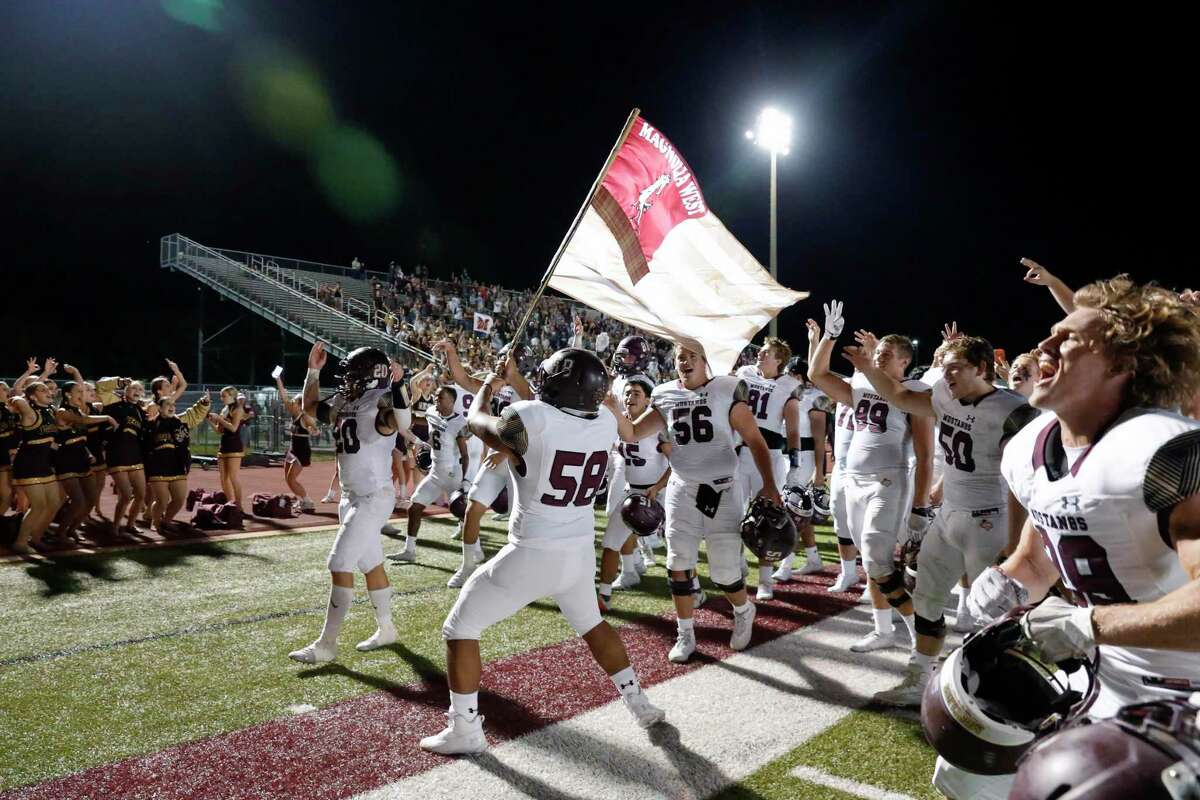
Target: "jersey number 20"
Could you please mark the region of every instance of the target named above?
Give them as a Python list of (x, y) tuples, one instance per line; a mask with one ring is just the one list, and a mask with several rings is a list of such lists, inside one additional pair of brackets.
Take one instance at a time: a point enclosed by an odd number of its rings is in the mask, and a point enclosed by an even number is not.
[(346, 417), (335, 429), (336, 452), (341, 453), (353, 454), (358, 452), (361, 446), (357, 433), (357, 420), (353, 417)]

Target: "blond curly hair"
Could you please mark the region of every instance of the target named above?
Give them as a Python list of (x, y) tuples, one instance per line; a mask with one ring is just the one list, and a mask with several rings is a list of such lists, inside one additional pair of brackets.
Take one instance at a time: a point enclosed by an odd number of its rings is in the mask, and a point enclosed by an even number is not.
[(1097, 281), (1080, 288), (1074, 295), (1075, 306), (1099, 310), (1104, 320), (1103, 338), (1116, 372), (1131, 374), (1125, 390), (1127, 405), (1176, 409), (1187, 407), (1200, 389), (1200, 310), (1182, 300), (1178, 294), (1154, 284), (1136, 284), (1123, 273), (1111, 279)]

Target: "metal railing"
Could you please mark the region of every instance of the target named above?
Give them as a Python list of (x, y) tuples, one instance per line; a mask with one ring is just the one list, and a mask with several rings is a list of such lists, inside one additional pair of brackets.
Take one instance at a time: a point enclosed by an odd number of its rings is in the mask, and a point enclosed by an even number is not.
[(248, 265), (253, 258), (262, 261), (273, 261), (283, 269), (296, 270), (334, 275), (350, 278), (361, 278), (365, 276), (386, 276), (388, 272), (382, 271), (362, 270), (361, 274), (352, 267), (342, 266), (291, 258), (261, 254), (224, 248), (217, 248), (218, 252), (230, 259)]

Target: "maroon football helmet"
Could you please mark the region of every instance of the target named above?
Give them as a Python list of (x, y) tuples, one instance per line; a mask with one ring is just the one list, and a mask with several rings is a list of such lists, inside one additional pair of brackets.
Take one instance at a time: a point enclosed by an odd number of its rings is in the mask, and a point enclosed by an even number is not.
[[(1073, 660), (1048, 664), (1021, 629), (1020, 616), (1027, 608), (1019, 608), (968, 637), (964, 645), (954, 651), (928, 681), (921, 708), (921, 721), (927, 740), (942, 757), (958, 768), (986, 776), (1014, 773), (1020, 758), (1038, 740), (1087, 712), (1100, 688), (1091, 662)], [(1088, 676), (1088, 689), (1084, 694), (1071, 689), (1058, 672), (1073, 673), (1083, 668)]]
[(649, 536), (655, 534), (661, 527), (665, 521), (665, 511), (661, 504), (639, 493), (632, 493), (623, 500), (620, 509), (621, 518), (631, 531), (640, 536)]
[(1035, 744), (1022, 759), (1010, 795), (1010, 800), (1177, 800), (1200, 798), (1200, 694), (1195, 694), (1192, 701), (1172, 699), (1128, 705), (1120, 709), (1114, 718), (1095, 723), (1083, 720)]
[(612, 367), (615, 375), (628, 376), (644, 372), (648, 369), (651, 352), (650, 346), (645, 337), (635, 335), (622, 338), (614, 352)]
[(491, 509), (498, 514), (504, 514), (508, 513), (510, 504), (507, 486), (497, 496), (491, 505)]
[(467, 494), (457, 490), (451, 494), (449, 501), (449, 509), (453, 515), (460, 520), (464, 519), (468, 505)]
[(752, 502), (741, 524), (741, 536), (745, 546), (760, 559), (773, 562), (780, 560), (793, 551), (797, 536), (795, 524), (791, 516), (785, 509), (775, 505), (762, 497), (757, 497)]

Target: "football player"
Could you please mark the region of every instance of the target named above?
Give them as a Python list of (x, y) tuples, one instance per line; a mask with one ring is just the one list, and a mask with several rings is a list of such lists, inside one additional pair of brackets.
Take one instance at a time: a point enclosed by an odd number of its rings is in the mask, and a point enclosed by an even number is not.
[[(1001, 472), (1028, 514), (1017, 548), (1000, 566), (987, 569), (973, 585), (968, 602), (974, 615), (988, 620), (1046, 598), (1022, 617), (1022, 627), (1048, 659), (1099, 656), (1100, 693), (1090, 712), (1093, 717), (1111, 717), (1120, 706), (1142, 699), (1185, 697), (1200, 686), (1200, 511), (1200, 424), (1176, 413), (1200, 388), (1200, 316), (1174, 293), (1152, 285), (1137, 285), (1122, 276), (1084, 286), (1073, 295), (1073, 308), (1039, 345), (1039, 373), (1029, 403), (1045, 413), (1011, 439), (1003, 455)], [(955, 771), (940, 760), (934, 784), (950, 797), (1007, 797), (1008, 781)], [(1047, 593), (1060, 580), (1068, 599)]]
[(510, 520), (508, 545), (468, 580), (443, 625), (451, 703), (445, 730), (420, 740), (421, 748), (443, 754), (479, 753), (487, 747), (477, 700), (482, 667), (478, 641), (484, 630), (542, 597), (552, 596), (570, 625), (583, 639), (639, 724), (645, 728), (660, 722), (666, 717), (643, 693), (617, 632), (600, 618), (592, 583), (595, 572), (593, 501), (603, 481), (610, 452), (618, 437), (613, 412), (600, 404), (609, 392), (610, 380), (602, 362), (590, 351), (569, 348), (558, 351), (541, 364), (535, 383), (538, 400), (514, 402), (499, 417), (490, 413), (490, 398), (516, 370), (509, 359), (507, 376), (488, 375), (469, 417), (471, 429), (490, 447), (510, 457), (516, 488), (515, 508)]
[[(729, 646), (740, 651), (749, 645), (756, 606), (748, 600), (742, 572), (740, 524), (745, 506), (737, 476), (736, 435), (740, 435), (751, 453), (762, 484), (759, 494), (778, 506), (782, 504), (776, 482), (772, 454), (761, 434), (748, 404), (748, 389), (745, 381), (734, 376), (711, 376), (704, 354), (676, 344), (674, 361), (679, 379), (658, 385), (652, 395), (650, 407), (636, 422), (617, 417), (622, 441), (641, 441), (665, 429), (670, 433), (672, 448), (668, 459), (672, 470), (666, 506), (667, 567), (677, 616), (678, 638), (668, 655), (672, 662), (686, 663), (696, 646), (693, 618), (695, 603), (691, 571), (697, 567), (700, 542), (706, 541), (711, 581), (726, 594), (734, 609), (734, 628)], [(615, 407), (615, 397), (608, 401)]]
[(340, 480), (339, 530), (327, 561), (333, 585), (321, 635), (308, 646), (289, 653), (290, 658), (308, 664), (330, 662), (337, 656), (337, 637), (354, 598), (354, 570), (363, 571), (378, 625), (374, 635), (357, 645), (359, 651), (371, 650), (396, 642), (396, 630), (391, 618), (392, 590), (386, 574), (379, 531), (394, 509), (395, 497), (391, 481), (391, 455), (399, 426), (392, 402), (390, 365), (386, 354), (376, 348), (359, 347), (341, 361), (340, 386), (332, 396), (323, 400), (319, 396), (320, 371), (328, 359), (322, 343), (316, 342), (310, 351), (303, 393), (304, 412), (333, 427)]
[(859, 338), (860, 347), (847, 349), (848, 358), (890, 405), (915, 417), (933, 418), (944, 464), (943, 505), (923, 538), (915, 540), (920, 549), (913, 600), (917, 636), (908, 671), (899, 687), (875, 695), (877, 702), (900, 706), (919, 706), (930, 674), (944, 642), (946, 626), (942, 610), (955, 584), (964, 572), (971, 581), (992, 564), (1011, 541), (1015, 544), (1024, 521), (1024, 511), (1009, 491), (1000, 473), (1001, 453), (1008, 441), (1037, 414), (1018, 393), (993, 387), (991, 380), (994, 352), (990, 343), (979, 337), (961, 336), (946, 343), (942, 364), (943, 375), (930, 391), (905, 389), (898, 380), (876, 367), (869, 355), (877, 348), (872, 336)]
[[(826, 325), (811, 366), (811, 380), (832, 399), (854, 409), (855, 434), (848, 450), (841, 488), (846, 494), (848, 522), (857, 532), (866, 570), (871, 581), (871, 598), (874, 609), (874, 630), (850, 647), (853, 652), (866, 652), (891, 647), (895, 642), (891, 611), (895, 607), (904, 621), (912, 641), (916, 641), (914, 610), (900, 570), (895, 569), (894, 550), (906, 516), (909, 530), (924, 530), (931, 515), (928, 502), (932, 464), (932, 427), (930, 418), (912, 418), (882, 397), (862, 373), (856, 373), (849, 382), (828, 371), (833, 342), (843, 330), (842, 304), (836, 300), (826, 305)], [(869, 355), (877, 369), (901, 382), (914, 354), (910, 340), (895, 334), (884, 337)], [(909, 489), (909, 461), (916, 454), (915, 492)], [(919, 381), (909, 380), (903, 382), (904, 388), (919, 391), (925, 387)], [(911, 499), (911, 513), (903, 513)]]

